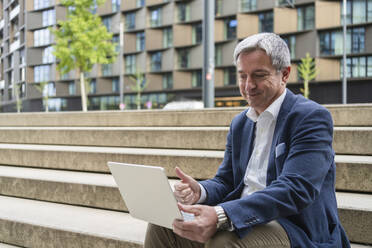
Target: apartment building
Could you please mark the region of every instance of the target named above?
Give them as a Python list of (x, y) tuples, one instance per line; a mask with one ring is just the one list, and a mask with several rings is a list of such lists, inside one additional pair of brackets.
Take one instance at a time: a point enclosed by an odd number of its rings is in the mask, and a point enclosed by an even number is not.
[[(107, 0), (104, 5), (91, 10), (101, 16), (103, 23), (113, 35), (113, 42), (117, 44), (118, 57), (112, 65), (95, 65), (92, 71), (85, 75), (89, 80), (89, 109), (118, 109), (119, 102), (120, 76), (124, 77), (124, 101), (128, 109), (136, 108), (133, 75), (143, 74), (143, 82), (146, 86), (141, 99), (143, 107), (150, 101), (153, 108), (160, 108), (170, 101), (186, 99), (201, 100), (203, 54), (202, 49), (202, 34), (203, 0)], [(315, 80), (310, 87), (310, 98), (322, 103), (340, 103), (342, 95), (342, 54), (343, 50), (342, 19), (342, 0), (215, 0), (215, 86), (216, 106), (236, 106), (246, 104), (240, 97), (232, 55), (235, 45), (246, 36), (260, 32), (274, 32), (282, 36), (288, 43), (292, 59), (292, 70), (288, 87), (298, 94), (302, 84), (297, 72), (297, 67), (301, 59), (308, 53), (315, 58), (316, 66), (318, 72)], [(0, 84), (0, 103), (2, 111), (15, 111), (16, 94), (22, 99), (24, 111), (38, 111), (42, 109), (43, 95), (49, 95), (49, 109), (56, 110), (81, 110), (79, 76), (73, 71), (62, 76), (56, 69), (56, 60), (52, 54), (53, 37), (49, 28), (55, 26), (58, 20), (66, 20), (66, 10), (58, 0), (0, 0), (0, 37), (1, 41)], [(372, 0), (347, 0), (347, 56), (348, 102), (372, 102)], [(119, 52), (120, 23), (124, 24), (123, 40), (124, 48)], [(41, 93), (36, 86), (41, 82), (48, 82), (48, 87)]]

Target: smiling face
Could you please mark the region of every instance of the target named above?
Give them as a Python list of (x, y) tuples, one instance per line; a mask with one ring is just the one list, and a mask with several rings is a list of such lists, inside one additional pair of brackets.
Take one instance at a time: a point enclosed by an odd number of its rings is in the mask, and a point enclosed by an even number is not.
[(259, 49), (247, 52), (242, 52), (239, 56), (237, 62), (237, 69), (239, 77), (239, 86), (241, 95), (245, 98), (250, 106), (253, 107), (258, 114), (262, 113), (269, 106), (284, 92), (289, 75), (290, 67), (288, 67), (278, 72), (273, 66), (270, 57), (262, 50)]

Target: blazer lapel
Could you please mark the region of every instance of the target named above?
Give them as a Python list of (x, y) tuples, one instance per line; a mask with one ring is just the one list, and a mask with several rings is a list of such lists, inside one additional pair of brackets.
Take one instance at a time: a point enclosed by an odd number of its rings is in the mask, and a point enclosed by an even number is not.
[(253, 146), (255, 137), (255, 127), (256, 123), (247, 118), (247, 120), (244, 126), (243, 127), (241, 139), (242, 139), (240, 151), (240, 169), (242, 174), (241, 176), (243, 179), (248, 163), (248, 162), (253, 150)]

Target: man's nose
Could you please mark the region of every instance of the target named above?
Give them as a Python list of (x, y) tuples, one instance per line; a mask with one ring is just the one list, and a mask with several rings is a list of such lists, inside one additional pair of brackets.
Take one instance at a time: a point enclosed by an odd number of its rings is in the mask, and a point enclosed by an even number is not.
[(247, 76), (247, 77), (244, 83), (244, 88), (246, 91), (252, 89), (253, 89), (257, 86), (256, 85), (253, 81), (250, 76)]

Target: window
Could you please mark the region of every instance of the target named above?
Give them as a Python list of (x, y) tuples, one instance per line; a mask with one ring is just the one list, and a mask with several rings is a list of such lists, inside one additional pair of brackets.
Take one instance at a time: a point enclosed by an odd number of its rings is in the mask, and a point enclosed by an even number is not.
[(216, 44), (215, 47), (215, 65), (217, 66), (221, 66), (222, 64), (222, 45), (220, 44)]
[(162, 24), (161, 15), (161, 8), (157, 8), (150, 11), (150, 26), (153, 27), (160, 26)]
[(50, 82), (46, 84), (43, 90), (43, 94), (41, 95), (46, 96), (56, 96), (56, 89), (55, 84), (54, 82)]
[(223, 4), (222, 0), (215, 0), (215, 16), (218, 16), (222, 15), (223, 5)]
[(34, 0), (34, 7), (35, 11), (37, 9), (45, 8), (50, 6), (54, 4), (54, 0)]
[(120, 51), (120, 39), (119, 35), (115, 35), (113, 36), (112, 37), (112, 42), (115, 46), (115, 52), (119, 53)]
[(273, 32), (273, 11), (269, 12), (262, 13), (258, 15), (259, 19), (259, 32)]
[(125, 72), (130, 74), (134, 74), (136, 71), (136, 55), (127, 55), (125, 58)]
[(292, 35), (290, 35), (292, 36), (282, 37), (285, 42), (286, 42), (290, 52), (291, 59), (294, 59), (295, 58), (296, 50), (296, 36)]
[(178, 20), (181, 22), (185, 22), (190, 20), (190, 5), (187, 3), (180, 3), (178, 6)]
[(125, 26), (126, 30), (130, 30), (135, 29), (135, 23), (136, 13), (134, 12), (130, 12), (132, 13), (127, 13), (125, 17)]
[(25, 55), (25, 50), (24, 48), (20, 50), (19, 53), (19, 60), (20, 58), (19, 63), (20, 65), (24, 65), (26, 64)]
[(225, 34), (224, 32), (225, 39), (235, 39), (236, 37), (236, 33), (237, 21), (236, 19), (233, 19), (229, 20), (225, 20)]
[(91, 79), (89, 83), (89, 94), (96, 94), (97, 88), (96, 79)]
[(304, 30), (314, 29), (314, 7), (312, 4), (311, 6), (301, 7), (297, 9), (298, 17), (298, 29), (299, 31)]
[(116, 93), (120, 91), (120, 82), (119, 78), (114, 78), (112, 81), (112, 92)]
[(137, 4), (136, 2), (137, 7), (141, 7), (145, 5), (145, 0), (137, 0)]
[[(364, 56), (362, 57), (357, 57), (347, 58), (346, 62), (347, 66), (347, 77), (349, 78), (372, 77), (372, 56)], [(341, 78), (343, 75), (343, 61), (342, 59), (340, 64), (341, 74)]]
[(112, 74), (112, 64), (102, 64), (102, 75), (105, 76), (111, 76)]
[(255, 0), (241, 0), (241, 11), (243, 12), (256, 10), (257, 6), (257, 1)]
[(112, 0), (112, 12), (116, 12), (120, 10), (120, 0)]
[(173, 78), (172, 73), (167, 73), (163, 75), (163, 80), (162, 85), (163, 83), (163, 89), (172, 89), (173, 87)]
[(156, 71), (160, 71), (162, 66), (162, 53), (160, 52), (156, 52), (152, 54), (151, 55), (151, 71), (156, 72)]
[(282, 6), (293, 5), (295, 0), (277, 0), (277, 4), (278, 6)]
[(97, 12), (98, 5), (96, 0), (93, 0), (93, 5), (91, 9), (92, 14), (96, 14)]
[(192, 44), (198, 44), (202, 42), (202, 23), (196, 23), (198, 24), (193, 24), (192, 31)]
[(198, 71), (193, 71), (192, 74), (192, 86), (193, 88), (197, 87), (201, 87), (202, 85), (202, 71), (200, 70), (196, 70)]
[(225, 86), (232, 85), (236, 85), (236, 68), (234, 67), (231, 67), (224, 69), (224, 84)]
[(139, 51), (143, 51), (145, 48), (145, 34), (144, 32), (140, 32), (136, 34), (136, 50)]
[(34, 46), (39, 46), (46, 45), (52, 43), (52, 37), (51, 33), (49, 29), (42, 29), (40, 30), (36, 30), (34, 33)]
[(106, 28), (108, 32), (111, 32), (111, 17), (103, 17), (102, 20), (102, 22)]
[[(347, 24), (356, 24), (360, 23), (371, 22), (372, 20), (372, 1), (370, 0), (350, 0), (348, 1), (347, 2), (347, 16), (346, 18)], [(341, 2), (341, 11), (340, 16), (341, 14), (341, 20), (343, 21), (342, 15), (343, 11), (343, 2)]]
[(188, 49), (180, 49), (178, 53), (178, 62), (179, 68), (188, 68), (189, 66), (189, 56), (190, 50)]
[(50, 46), (48, 47), (43, 50), (42, 57), (42, 63), (44, 64), (49, 63), (53, 63), (55, 60), (55, 58), (53, 54), (53, 50), (54, 50), (52, 46)]
[(173, 40), (173, 34), (172, 29), (170, 26), (169, 28), (165, 28), (163, 31), (163, 48), (168, 48), (172, 46)]
[[(343, 53), (343, 38), (342, 31), (325, 31), (319, 33), (320, 47), (320, 51), (321, 55), (339, 55)], [(346, 53), (360, 53), (364, 52), (365, 48), (365, 27), (359, 28), (350, 28), (347, 30), (347, 34)]]
[(75, 95), (76, 93), (76, 86), (74, 81), (68, 83), (68, 87), (69, 95)]
[(49, 10), (47, 10), (42, 12), (42, 22), (43, 26), (48, 26), (53, 25), (57, 22), (54, 21), (56, 20), (55, 15), (55, 10), (53, 9)]
[(40, 82), (49, 81), (50, 79), (51, 66), (49, 65), (41, 65), (39, 66), (35, 66), (34, 69), (34, 82)]

